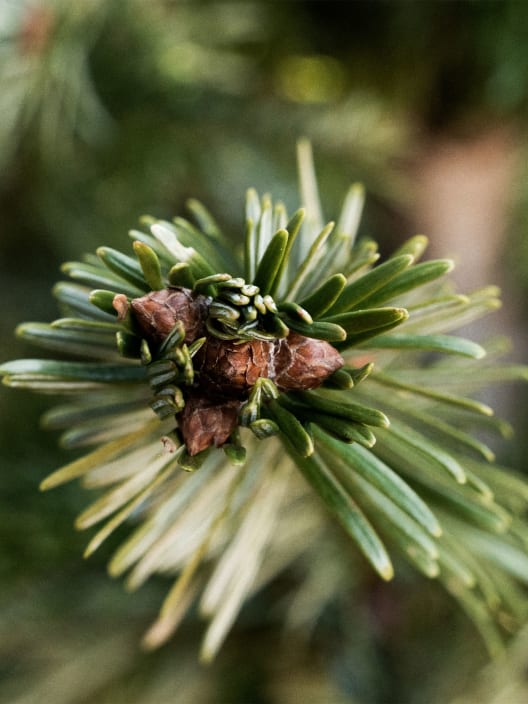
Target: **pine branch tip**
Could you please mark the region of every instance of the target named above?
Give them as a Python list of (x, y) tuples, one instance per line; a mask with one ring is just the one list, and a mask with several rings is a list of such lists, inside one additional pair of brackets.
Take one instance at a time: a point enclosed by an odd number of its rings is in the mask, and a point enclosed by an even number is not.
[(138, 220), (140, 224), (144, 225), (149, 227), (156, 222), (156, 218), (150, 215), (146, 214), (140, 216)]
[(384, 566), (379, 569), (379, 573), (383, 580), (388, 582), (394, 578), (395, 574), (394, 569), (392, 563), (388, 563), (388, 564)]
[(170, 636), (163, 637), (157, 632), (160, 628), (161, 625), (157, 620), (147, 631), (142, 638), (140, 642), (141, 649), (146, 652), (151, 652), (159, 647)]
[(475, 347), (474, 358), (478, 360), (482, 359), (487, 356), (487, 351), (481, 346), (475, 343)]
[[(21, 338), (23, 338), (25, 332), (28, 326), (32, 324), (33, 323), (25, 322), (27, 323), (22, 323), (17, 325), (14, 332), (16, 337)], [(2, 365), (1, 367), (0, 365), (0, 374), (2, 374)]]
[(94, 542), (93, 540), (89, 542), (83, 553), (83, 559), (87, 559), (91, 557), (96, 551), (100, 545), (100, 541)]
[[(40, 492), (74, 479), (88, 478), (87, 487), (109, 491), (76, 518), (75, 529), (83, 530), (111, 515), (85, 547), (83, 557), (89, 558), (118, 524), (133, 516), (141, 525), (111, 558), (107, 571), (113, 578), (126, 574), (125, 589), (133, 592), (152, 575), (173, 569), (184, 576), (142, 641), (144, 650), (154, 650), (167, 640), (198, 591), (207, 591), (207, 569), (192, 577), (200, 562), (168, 540), (165, 526), (153, 527), (173, 497), (184, 505), (186, 530), (207, 528), (212, 494), (221, 534), (200, 547), (213, 576), (223, 572), (226, 552), (244, 557), (244, 535), (267, 534), (255, 560), (274, 548), (271, 526), (278, 510), (287, 512), (291, 498), (283, 489), (286, 454), (358, 546), (371, 569), (388, 582), (395, 572), (390, 556), (395, 546), (425, 577), (439, 577), (462, 600), (473, 598), (478, 609), (492, 603), (478, 568), (472, 576), (471, 530), (476, 541), (497, 540), (489, 550), (513, 544), (525, 529), (520, 517), (523, 491), (509, 500), (507, 490), (522, 482), (484, 464), (496, 456), (471, 433), (471, 426), (509, 431), (500, 420), (488, 421), (494, 410), (470, 397), (478, 383), (528, 377), (528, 368), (512, 365), (493, 369), (492, 362), (502, 351), (497, 343), (489, 346), (490, 363), (483, 365), (482, 379), (474, 362), (487, 355), (483, 346), (449, 332), (502, 305), (491, 286), (469, 295), (457, 294), (439, 278), (455, 268), (453, 259), (437, 259), (414, 266), (428, 245), (427, 236), (416, 234), (377, 267), (377, 244), (355, 240), (365, 189), (362, 183), (351, 183), (338, 221), (323, 223), (309, 139), (297, 141), (302, 206), (289, 218), (284, 206), (250, 187), (246, 192), (246, 237), (240, 248), (223, 246), (215, 221), (197, 199), (188, 198), (189, 220), (174, 218), (174, 224), (145, 215), (139, 221), (153, 233), (131, 230), (133, 256), (102, 245), (80, 262), (65, 262), (60, 270), (74, 279), (53, 288), (66, 318), (52, 323), (22, 323), (15, 335), (74, 355), (88, 351), (97, 362), (26, 360), (0, 365), (2, 384), (67, 394), (74, 400), (58, 409), (52, 430), (72, 426), (62, 436), (67, 447), (100, 446), (40, 481)], [(237, 610), (247, 594), (226, 611), (221, 593), (218, 605), (203, 614), (212, 621), (200, 654), (201, 662), (211, 663), (220, 647)], [(142, 328), (134, 304), (146, 299), (151, 306)], [(164, 305), (176, 292), (187, 299), (182, 308)], [(457, 552), (457, 519), (468, 535)], [(381, 375), (356, 389), (375, 367)], [(408, 300), (413, 322), (394, 334), (393, 328), (409, 319)], [(249, 480), (257, 498), (245, 506)], [(513, 569), (497, 564), (507, 578), (518, 576)], [(245, 463), (247, 468), (237, 473), (229, 467)], [(273, 575), (273, 558), (262, 573)], [(243, 518), (235, 526), (233, 505)], [(158, 454), (160, 435), (167, 454)], [(123, 437), (124, 428), (140, 428)], [(157, 426), (147, 419), (154, 410)], [(199, 434), (204, 443), (192, 445)], [(186, 478), (180, 470), (197, 473)]]

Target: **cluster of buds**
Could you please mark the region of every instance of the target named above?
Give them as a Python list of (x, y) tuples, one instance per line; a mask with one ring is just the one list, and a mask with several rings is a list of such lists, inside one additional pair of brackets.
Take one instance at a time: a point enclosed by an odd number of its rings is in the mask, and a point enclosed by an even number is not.
[(269, 341), (287, 336), (289, 330), (278, 315), (279, 311), (273, 297), (268, 294), (262, 295), (260, 288), (256, 285), (246, 283), (245, 279), (238, 277), (234, 278), (229, 274), (217, 274), (198, 280), (193, 287), (195, 291), (207, 291), (213, 285), (216, 294), (210, 304), (206, 326), (208, 331), (212, 336), (222, 340), (256, 340)]
[[(148, 364), (147, 373), (154, 395), (152, 407), (163, 419), (173, 414), (177, 419), (182, 439), (190, 456), (196, 455), (212, 446), (222, 447), (233, 437), (238, 425), (248, 426), (259, 438), (276, 431), (275, 425), (271, 419), (262, 417), (263, 402), (273, 403), (279, 391), (304, 390), (316, 388), (343, 366), (344, 362), (340, 354), (327, 341), (310, 338), (290, 330), (281, 320), (271, 296), (261, 296), (257, 286), (245, 284), (244, 279), (234, 279), (225, 273), (197, 281), (193, 290), (182, 287), (171, 287), (149, 293), (128, 303), (125, 296), (115, 296), (114, 307), (122, 320), (130, 314), (143, 340), (143, 359)], [(207, 295), (207, 288), (214, 285), (218, 292), (214, 298)]]
[[(81, 529), (106, 520), (86, 549), (89, 554), (132, 514), (142, 523), (111, 560), (112, 575), (131, 569), (130, 584), (135, 587), (151, 574), (178, 570), (179, 576), (145, 642), (152, 648), (168, 638), (205, 583), (199, 611), (212, 620), (204, 644), (204, 658), (213, 658), (243, 600), (252, 592), (260, 562), (268, 550), (277, 516), (294, 517), (301, 493), (290, 490), (289, 458), (383, 580), (394, 575), (386, 539), (424, 575), (441, 579), (496, 649), (495, 622), (512, 626), (526, 616), (516, 595), (528, 528), (525, 520), (527, 487), (516, 477), (490, 465), (494, 453), (465, 428), (502, 428), (484, 403), (455, 393), (490, 380), (526, 378), (525, 366), (472, 366), (486, 351), (473, 341), (445, 333), (498, 307), (493, 286), (460, 297), (440, 280), (453, 268), (450, 260), (419, 261), (427, 243), (422, 236), (413, 237), (379, 265), (375, 242), (355, 239), (362, 192), (352, 186), (336, 224), (322, 226), (309, 152), (302, 151), (301, 181), (310, 216), (305, 224), (303, 208), (289, 218), (283, 205), (247, 192), (245, 245), (238, 250), (226, 239), (206, 209), (194, 200), (189, 204), (197, 226), (180, 217), (171, 223), (145, 218), (150, 232), (132, 231), (134, 256), (102, 246), (95, 257), (62, 266), (74, 283), (60, 282), (54, 290), (65, 316), (51, 323), (24, 323), (17, 331), (25, 340), (76, 359), (24, 359), (0, 364), (0, 375), (7, 386), (78, 396), (46, 415), (48, 428), (70, 427), (62, 437), (66, 446), (101, 445), (56, 471), (41, 484), (44, 489), (84, 476), (87, 486), (109, 487), (76, 521)], [(233, 472), (216, 452), (199, 476), (175, 480), (175, 471), (199, 469), (213, 447), (220, 447), (232, 464), (247, 460), (244, 473)], [(261, 439), (278, 434), (262, 453), (242, 446), (243, 434)], [(146, 418), (144, 402), (150, 391), (151, 407), (164, 422)], [(295, 561), (305, 548), (296, 540), (285, 552)], [(266, 578), (286, 564), (280, 557), (267, 569)], [(378, 368), (369, 384), (362, 384), (372, 371), (374, 357)], [(493, 556), (514, 555), (510, 566)], [(452, 365), (439, 354), (459, 357)], [(234, 271), (245, 279), (217, 272)]]

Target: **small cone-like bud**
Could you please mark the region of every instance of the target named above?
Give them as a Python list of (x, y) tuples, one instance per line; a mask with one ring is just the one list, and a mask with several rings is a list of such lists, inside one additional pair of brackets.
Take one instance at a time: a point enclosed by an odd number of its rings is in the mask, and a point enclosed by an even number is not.
[(181, 321), (185, 330), (184, 342), (189, 344), (204, 334), (204, 325), (208, 311), (208, 303), (206, 297), (185, 288), (167, 288), (158, 291), (154, 291), (140, 298), (131, 300), (131, 305), (136, 321), (146, 338), (158, 344), (162, 342), (174, 327), (177, 321)]
[(344, 360), (334, 347), (324, 340), (311, 338), (292, 332), (285, 338), (268, 341), (255, 339), (243, 341), (221, 339), (208, 332), (205, 325), (212, 300), (187, 288), (173, 287), (152, 292), (129, 302), (123, 294), (114, 298), (113, 305), (122, 320), (131, 308), (134, 319), (148, 342), (160, 345), (174, 328), (177, 322), (181, 322), (185, 330), (184, 343), (190, 343), (203, 336), (206, 341), (193, 358), (194, 380), (184, 389), (185, 407), (177, 416), (184, 442), (190, 455), (195, 455), (212, 445), (219, 447), (225, 444), (239, 423), (238, 416), (242, 403), (248, 399), (251, 391), (259, 378), (269, 378), (282, 391), (313, 389), (321, 385), (330, 375), (343, 366)]
[(275, 363), (275, 373), (273, 379), (280, 390), (303, 390), (317, 388), (334, 372), (341, 368), (345, 364), (342, 356), (326, 341), (306, 337), (296, 333), (291, 333), (287, 338), (276, 342)]
[(211, 391), (237, 397), (247, 398), (248, 393), (259, 377), (269, 377), (269, 366), (272, 360), (273, 343), (257, 340), (242, 342), (223, 340), (210, 336), (195, 358), (194, 367), (200, 374), (200, 385), (205, 391), (209, 385)]
[(219, 401), (211, 400), (201, 394), (192, 394), (187, 397), (184, 409), (178, 416), (180, 430), (189, 455), (193, 456), (213, 445), (219, 447), (226, 443), (230, 436), (237, 426), (240, 402), (235, 400)]

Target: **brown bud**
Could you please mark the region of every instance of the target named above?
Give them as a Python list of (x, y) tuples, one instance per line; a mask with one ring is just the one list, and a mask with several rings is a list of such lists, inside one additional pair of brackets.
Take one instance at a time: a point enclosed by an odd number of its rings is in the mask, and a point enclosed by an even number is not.
[(188, 453), (193, 456), (213, 445), (219, 447), (226, 443), (229, 437), (237, 425), (240, 402), (235, 400), (230, 400), (223, 402), (215, 402), (201, 395), (194, 394), (187, 397), (184, 409), (178, 416), (179, 425)]
[[(195, 372), (194, 385), (184, 388), (185, 406), (177, 417), (183, 440), (190, 455), (195, 455), (213, 445), (219, 447), (226, 443), (237, 426), (240, 407), (259, 378), (271, 378), (282, 391), (311, 389), (319, 386), (335, 371), (344, 365), (344, 361), (340, 354), (327, 342), (290, 333), (287, 338), (268, 342), (259, 340), (241, 341), (220, 339), (209, 334), (205, 326), (211, 300), (186, 288), (174, 287), (152, 292), (132, 300), (130, 306), (135, 321), (147, 340), (160, 345), (179, 320), (185, 329), (185, 342), (190, 343), (202, 336), (206, 338), (204, 345), (196, 352), (193, 362)], [(128, 315), (129, 305), (126, 296), (119, 294), (114, 298), (113, 304), (121, 321)]]
[(149, 293), (142, 297), (130, 301), (136, 322), (147, 339), (157, 344), (161, 343), (174, 327), (177, 321), (181, 321), (185, 330), (184, 342), (188, 343), (192, 342), (204, 334), (204, 325), (208, 310), (207, 299), (203, 296), (185, 288), (169, 288)]
[(290, 333), (287, 338), (279, 340), (275, 343), (275, 368), (273, 378), (279, 389), (284, 390), (299, 390), (312, 389), (321, 385), (327, 377), (344, 365), (344, 360), (334, 347), (325, 341), (307, 337), (294, 333)]
[(259, 377), (268, 377), (269, 367), (273, 350), (273, 343), (257, 340), (242, 342), (223, 340), (213, 337), (208, 337), (207, 341), (197, 354), (194, 360), (194, 368), (200, 372), (200, 387), (206, 390), (210, 386), (213, 392), (239, 397), (245, 397)]

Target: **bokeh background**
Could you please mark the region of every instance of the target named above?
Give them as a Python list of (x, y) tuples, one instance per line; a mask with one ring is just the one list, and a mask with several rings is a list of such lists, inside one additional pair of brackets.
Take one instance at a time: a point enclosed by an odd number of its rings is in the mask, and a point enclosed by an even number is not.
[[(60, 277), (60, 264), (100, 245), (127, 247), (127, 232), (145, 212), (168, 218), (182, 211), (189, 195), (203, 200), (232, 238), (241, 237), (244, 192), (250, 185), (284, 199), (291, 210), (296, 207), (295, 142), (302, 135), (312, 141), (326, 216), (332, 218), (350, 181), (362, 181), (369, 196), (360, 231), (378, 239), (385, 255), (405, 237), (421, 232), (431, 238), (431, 256), (452, 256), (457, 262), (456, 276), (462, 291), (493, 282), (503, 287), (503, 310), (471, 332), (481, 337), (506, 333), (514, 339), (512, 358), (522, 360), (527, 347), (525, 299), (528, 287), (528, 4), (522, 0), (455, 1), (85, 0), (0, 0), (0, 361), (35, 354), (12, 334), (22, 320), (52, 320), (58, 311), (49, 290)], [(71, 527), (84, 501), (81, 488), (72, 485), (43, 496), (37, 490), (39, 480), (73, 455), (56, 446), (56, 436), (39, 431), (39, 417), (50, 400), (4, 389), (0, 394), (0, 701), (12, 704), (250, 704), (519, 704), (527, 700), (528, 633), (520, 633), (503, 659), (491, 665), (471, 625), (443, 591), (403, 566), (390, 586), (360, 569), (340, 535), (319, 556), (305, 600), (305, 617), (285, 624), (285, 612), (300, 579), (294, 565), (248, 604), (215, 664), (205, 669), (196, 662), (201, 625), (191, 616), (172, 642), (153, 654), (140, 651), (139, 638), (155, 615), (168, 583), (158, 577), (132, 596), (105, 574), (112, 543), (85, 563), (81, 556), (88, 538)], [(492, 400), (517, 428), (516, 440), (498, 449), (500, 460), (526, 472), (526, 391), (507, 388)]]

